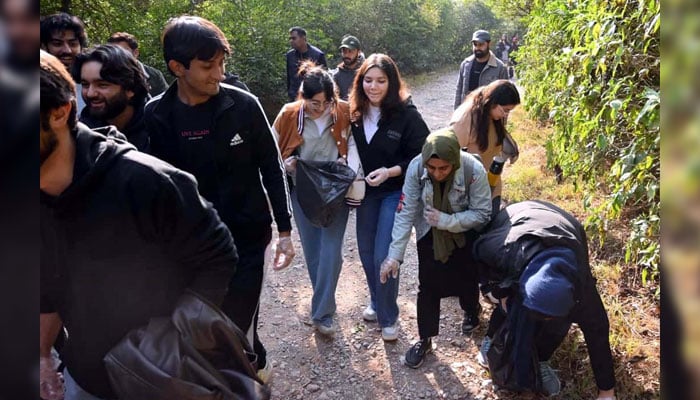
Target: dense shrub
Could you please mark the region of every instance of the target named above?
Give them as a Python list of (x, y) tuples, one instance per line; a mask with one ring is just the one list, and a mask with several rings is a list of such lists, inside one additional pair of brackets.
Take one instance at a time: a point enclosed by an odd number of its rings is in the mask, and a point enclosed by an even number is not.
[[(587, 222), (588, 227), (603, 241), (608, 221), (624, 218), (629, 224), (631, 233), (626, 245), (625, 261), (640, 264), (643, 280), (657, 276), (660, 250), (659, 223), (659, 184), (660, 174), (659, 155), (660, 133), (659, 123), (660, 95), (659, 71), (660, 67), (659, 41), (660, 12), (658, 0), (589, 0), (581, 1), (559, 0), (538, 0), (528, 18), (528, 32), (519, 54), (527, 109), (536, 117), (553, 124), (556, 133), (547, 143), (549, 165), (560, 167), (565, 175), (575, 177), (584, 185), (585, 203), (593, 211)], [(607, 195), (604, 199), (592, 198), (602, 188)]]
[(186, 13), (200, 15), (213, 21), (224, 30), (233, 48), (233, 54), (228, 63), (228, 69), (238, 73), (255, 94), (259, 96), (270, 117), (274, 117), (286, 97), (284, 53), (289, 49), (287, 30), (293, 26), (302, 26), (307, 30), (309, 42), (325, 51), (331, 68), (339, 62), (338, 46), (343, 35), (354, 34), (361, 40), (365, 54), (383, 52), (393, 57), (404, 74), (422, 72), (457, 63), (472, 51), (469, 42), (473, 30), (483, 28), (498, 32), (502, 22), (479, 0), (258, 0), (41, 0), (42, 13), (47, 14), (63, 9), (82, 18), (86, 24), (91, 43), (102, 43), (114, 31), (129, 31), (140, 39), (142, 61), (161, 69), (169, 80), (159, 43), (160, 33), (168, 18)]

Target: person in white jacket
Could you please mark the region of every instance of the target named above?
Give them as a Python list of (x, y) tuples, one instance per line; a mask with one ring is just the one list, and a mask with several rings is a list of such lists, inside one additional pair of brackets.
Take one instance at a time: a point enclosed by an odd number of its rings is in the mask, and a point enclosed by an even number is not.
[(382, 283), (396, 277), (413, 227), (416, 231), (419, 272), (419, 291), (417, 297), (417, 318), (420, 340), (406, 352), (404, 363), (411, 368), (418, 368), (423, 362), (426, 354), (432, 350), (432, 337), (437, 336), (439, 329), (440, 301), (443, 297), (458, 296), (462, 308), (466, 314), (479, 317), (479, 300), (477, 268), (472, 255), (472, 244), (476, 237), (476, 231), (489, 221), (491, 210), (491, 194), (485, 169), (479, 160), (471, 154), (461, 151), (457, 138), (452, 130), (446, 129), (429, 134), (421, 153), (409, 163), (400, 204), (396, 211), (389, 254), (381, 266), (380, 279)]

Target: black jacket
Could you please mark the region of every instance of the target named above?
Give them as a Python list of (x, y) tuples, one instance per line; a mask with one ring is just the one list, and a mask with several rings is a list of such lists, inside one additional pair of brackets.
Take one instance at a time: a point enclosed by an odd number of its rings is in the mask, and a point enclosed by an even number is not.
[(181, 298), (170, 317), (152, 318), (147, 325), (133, 330), (108, 353), (104, 359), (110, 379), (120, 399), (129, 400), (165, 400), (182, 399), (199, 400), (270, 399), (270, 388), (256, 377), (256, 357), (243, 332), (218, 308), (194, 292), (187, 291)]
[(393, 177), (376, 187), (366, 185), (366, 197), (378, 193), (383, 193), (402, 190), (406, 171), (411, 160), (421, 152), (424, 142), (430, 131), (416, 107), (410, 101), (405, 107), (388, 119), (381, 117), (378, 124), (378, 129), (371, 140), (371, 144), (367, 143), (364, 131), (364, 125), (361, 118), (351, 124), (352, 133), (356, 143), (365, 176), (378, 168), (383, 167), (389, 168), (398, 164), (402, 170), (401, 176)]
[(499, 212), (480, 237), (474, 244), (474, 257), (480, 264), (487, 281), (508, 290), (517, 290), (520, 274), (534, 256), (543, 250), (554, 247), (570, 248), (576, 256), (576, 264), (577, 276), (572, 278), (575, 290), (576, 304), (566, 319), (577, 323), (583, 332), (596, 381), (600, 389), (611, 389), (615, 383), (612, 357), (609, 341), (609, 323), (606, 311), (596, 287), (596, 281), (591, 272), (586, 234), (582, 224), (571, 215), (553, 204), (542, 201), (525, 201), (509, 205)]
[(156, 96), (163, 92), (167, 90), (168, 86), (167, 82), (164, 76), (161, 71), (155, 68), (142, 63), (141, 64), (146, 75), (148, 86), (149, 84), (149, 94), (152, 96)]
[[(134, 107), (134, 113), (128, 124), (119, 131), (125, 135), (127, 140), (135, 146), (139, 151), (148, 152), (149, 144), (149, 138), (145, 128), (144, 119), (144, 109), (145, 102)], [(95, 118), (89, 114), (89, 107), (86, 106), (82, 111), (80, 115), (80, 121), (87, 125), (88, 127), (93, 129), (110, 125), (107, 121)]]
[(298, 70), (301, 63), (306, 60), (314, 61), (318, 65), (327, 68), (327, 63), (324, 52), (312, 45), (308, 44), (308, 48), (305, 53), (301, 53), (295, 49), (291, 49), (285, 54), (286, 60), (287, 88), (289, 101), (293, 101), (296, 100), (298, 90), (299, 90), (302, 80), (298, 75)]
[(213, 104), (214, 115), (209, 135), (200, 140), (190, 141), (177, 135), (177, 127), (173, 126), (171, 113), (177, 100), (177, 80), (166, 92), (150, 101), (146, 106), (146, 125), (151, 141), (152, 154), (194, 175), (198, 180), (200, 193), (212, 203), (232, 233), (238, 247), (260, 246), (262, 239), (268, 236), (272, 220), (265, 191), (267, 191), (279, 231), (291, 231), (291, 211), (284, 168), (276, 142), (265, 115), (256, 97), (247, 92), (222, 83), (219, 93), (210, 99)]
[(70, 336), (61, 353), (61, 359), (80, 386), (95, 396), (110, 399), (113, 395), (102, 360), (104, 356), (127, 332), (148, 322), (149, 318), (169, 315), (185, 289), (190, 288), (206, 296), (216, 303), (220, 303), (226, 293), (228, 280), (233, 275), (238, 258), (229, 232), (219, 219), (211, 205), (199, 196), (196, 183), (192, 176), (146, 154), (136, 151), (132, 145), (90, 130), (82, 123), (74, 134), (76, 149), (73, 183), (57, 198), (41, 193), (41, 278), (40, 305), (42, 313), (58, 312)]

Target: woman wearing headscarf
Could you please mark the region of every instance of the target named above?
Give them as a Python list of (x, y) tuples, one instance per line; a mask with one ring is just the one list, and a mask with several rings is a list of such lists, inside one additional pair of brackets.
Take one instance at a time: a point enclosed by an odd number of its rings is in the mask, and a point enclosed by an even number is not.
[(461, 150), (457, 139), (452, 130), (446, 129), (429, 134), (421, 153), (409, 163), (403, 188), (402, 202), (397, 207), (388, 256), (382, 264), (380, 278), (381, 283), (397, 276), (413, 226), (416, 232), (419, 273), (419, 291), (417, 297), (417, 318), (420, 340), (409, 349), (405, 356), (405, 365), (416, 369), (422, 364), (426, 354), (432, 350), (432, 338), (439, 332), (440, 300), (445, 297), (458, 296), (464, 313), (475, 313), (478, 307), (478, 288), (477, 269), (472, 257), (472, 244), (476, 237), (476, 230), (488, 222), (491, 210), (490, 190), (485, 170), (477, 158)]

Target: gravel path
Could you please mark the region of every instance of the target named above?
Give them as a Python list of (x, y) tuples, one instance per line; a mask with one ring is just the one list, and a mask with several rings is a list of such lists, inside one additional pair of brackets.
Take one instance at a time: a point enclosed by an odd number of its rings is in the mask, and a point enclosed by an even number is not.
[[(434, 341), (435, 350), (420, 368), (415, 370), (402, 365), (400, 359), (409, 347), (418, 339), (416, 322), (417, 260), (414, 243), (410, 244), (402, 267), (399, 298), (401, 332), (398, 341), (389, 343), (383, 341), (377, 324), (363, 322), (361, 313), (370, 300), (364, 275), (360, 262), (355, 237), (355, 213), (351, 212), (345, 239), (344, 263), (336, 295), (338, 332), (333, 339), (327, 339), (302, 322), (309, 312), (312, 292), (298, 237), (294, 231), (297, 256), (292, 266), (281, 272), (268, 271), (262, 297), (259, 334), (274, 365), (273, 395), (274, 399), (333, 399), (342, 397), (349, 400), (362, 399), (484, 399), (503, 398), (494, 394), (486, 371), (476, 363), (475, 356), (485, 329), (484, 324), (471, 336), (461, 335), (460, 328), (462, 315), (456, 298), (443, 299), (440, 334)], [(457, 70), (443, 74), (435, 74), (430, 83), (412, 89), (413, 99), (432, 131), (444, 127), (451, 115)]]

